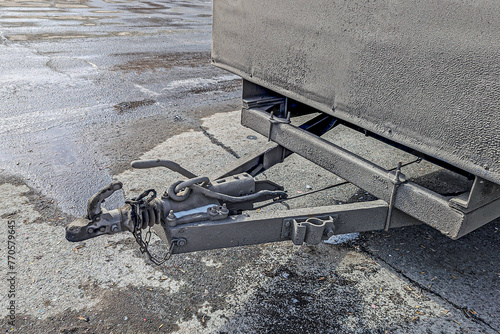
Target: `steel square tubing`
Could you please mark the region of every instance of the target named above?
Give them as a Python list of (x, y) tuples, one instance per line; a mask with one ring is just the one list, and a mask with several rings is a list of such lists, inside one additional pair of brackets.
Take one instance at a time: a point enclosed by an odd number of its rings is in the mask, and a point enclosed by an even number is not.
[[(311, 217), (322, 217), (326, 219), (330, 216), (334, 216), (334, 234), (340, 234), (378, 230), (383, 229), (388, 209), (387, 203), (381, 200), (365, 202), (309, 208), (305, 208), (262, 213), (250, 212), (245, 215), (231, 216), (225, 219), (217, 221), (208, 221), (178, 225), (174, 227), (168, 227), (172, 238), (182, 238), (186, 240), (183, 246), (176, 246), (172, 249), (174, 254), (213, 249), (265, 243), (289, 240), (291, 239), (283, 234), (284, 222), (288, 219), (305, 219)], [(395, 209), (395, 221), (393, 227), (400, 227), (418, 224), (421, 223)]]
[[(362, 188), (388, 203), (393, 189), (394, 174), (332, 143), (301, 129), (289, 124), (276, 122), (270, 127), (269, 114), (260, 110), (252, 109), (243, 109), (241, 123), (286, 148)], [(439, 230), (446, 235), (452, 238), (457, 238), (462, 224), (465, 218), (465, 214), (449, 206), (448, 199), (414, 183), (407, 181), (399, 185), (394, 203), (394, 207), (427, 224)]]

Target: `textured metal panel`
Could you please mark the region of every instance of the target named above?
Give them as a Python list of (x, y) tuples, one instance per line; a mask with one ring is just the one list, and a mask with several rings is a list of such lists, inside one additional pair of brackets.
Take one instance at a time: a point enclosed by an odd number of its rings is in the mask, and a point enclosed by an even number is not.
[(214, 0), (213, 40), (212, 57), (215, 65), (229, 70), (248, 80), (446, 162), (500, 185), (500, 85), (499, 81), (500, 67), (500, 7), (497, 0), (465, 1), (438, 0), (430, 1), (401, 1), (385, 0), (377, 2), (324, 0), (309, 1), (291, 0), (248, 0), (244, 1)]

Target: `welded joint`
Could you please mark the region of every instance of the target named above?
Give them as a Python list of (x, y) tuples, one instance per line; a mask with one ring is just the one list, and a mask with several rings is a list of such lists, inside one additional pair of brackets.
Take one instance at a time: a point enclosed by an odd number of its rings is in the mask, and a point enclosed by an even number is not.
[(287, 115), (285, 119), (284, 118), (274, 117), (273, 111), (270, 112), (269, 123), (268, 141), (271, 141), (272, 132), (274, 124), (280, 123), (283, 124), (289, 124), (291, 121), (291, 113), (289, 112), (285, 109), (285, 112), (287, 112)]
[(500, 198), (500, 185), (495, 184), (491, 182), (476, 176), (474, 182), (470, 191), (456, 197), (450, 199), (449, 203), (450, 207), (460, 210), (462, 212), (467, 213), (471, 212), (496, 200)]
[(390, 198), (387, 217), (386, 222), (384, 228), (385, 231), (388, 231), (390, 227), (392, 217), (392, 213), (394, 208), (395, 199), (397, 194), (397, 191), (400, 185), (405, 182), (405, 180), (404, 175), (401, 174), (402, 162), (398, 162), (398, 165), (396, 170), (394, 174), (394, 178), (390, 180), (392, 181), (393, 186)]

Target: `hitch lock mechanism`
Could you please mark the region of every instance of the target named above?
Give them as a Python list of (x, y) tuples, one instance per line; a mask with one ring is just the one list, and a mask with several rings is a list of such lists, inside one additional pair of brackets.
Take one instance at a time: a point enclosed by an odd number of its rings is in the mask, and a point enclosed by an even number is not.
[[(132, 167), (139, 168), (166, 167), (180, 173), (190, 179), (176, 182), (171, 186), (167, 188), (161, 198), (157, 198), (155, 190), (151, 189), (146, 191), (137, 197), (126, 201), (124, 206), (113, 210), (107, 210), (100, 205), (115, 192), (122, 189), (122, 183), (115, 181), (91, 197), (88, 203), (86, 216), (75, 220), (66, 227), (66, 240), (74, 242), (81, 241), (106, 234), (113, 234), (128, 231), (132, 232), (142, 252), (147, 254), (154, 263), (159, 264), (169, 257), (172, 249), (176, 244), (180, 247), (187, 242), (183, 238), (172, 238), (168, 228), (198, 222), (223, 220), (244, 210), (252, 209), (254, 204), (260, 202), (272, 199), (285, 199), (287, 196), (282, 187), (270, 181), (257, 181), (247, 173), (243, 173), (216, 180), (212, 182), (207, 177), (198, 177), (175, 163), (163, 160), (133, 161)], [(167, 254), (161, 259), (157, 259), (149, 253), (148, 244), (151, 237), (151, 227), (162, 227), (165, 233), (159, 233), (169, 245)], [(141, 230), (147, 230), (144, 237)]]

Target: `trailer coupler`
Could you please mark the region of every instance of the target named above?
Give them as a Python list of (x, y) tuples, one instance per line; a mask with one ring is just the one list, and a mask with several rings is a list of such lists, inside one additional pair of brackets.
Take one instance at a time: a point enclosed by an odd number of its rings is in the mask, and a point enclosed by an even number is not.
[[(120, 182), (114, 182), (90, 198), (86, 216), (76, 220), (66, 227), (66, 240), (77, 242), (103, 235), (131, 231), (140, 247), (141, 252), (148, 254), (153, 263), (160, 264), (172, 254), (263, 243), (291, 240), (298, 246), (304, 243), (314, 245), (336, 234), (383, 229), (388, 215), (389, 204), (381, 200), (368, 202), (262, 213), (255, 211), (251, 211), (256, 203), (272, 200), (283, 200), (288, 197), (282, 186), (267, 180), (256, 180), (248, 173), (235, 174), (214, 180), (194, 175), (173, 162), (161, 160), (132, 162), (134, 168), (167, 167), (184, 175), (188, 179), (176, 182), (166, 189), (161, 198), (153, 188), (146, 191), (137, 197), (126, 201), (124, 206), (113, 210), (107, 210), (101, 207), (104, 200), (123, 187)], [(161, 259), (152, 256), (148, 248), (151, 235), (151, 227), (167, 245), (166, 255)], [(395, 219), (394, 227), (420, 223), (415, 220), (401, 220)], [(391, 215), (402, 214), (397, 209)]]
[(273, 182), (265, 180), (257, 181), (246, 172), (212, 181), (205, 177), (198, 177), (175, 163), (163, 160), (153, 160), (149, 161), (136, 161), (131, 164), (135, 168), (149, 168), (162, 166), (178, 172), (189, 179), (176, 182), (166, 189), (159, 199), (155, 190), (151, 189), (146, 191), (138, 197), (126, 201), (125, 205), (117, 209), (107, 210), (101, 206), (104, 200), (123, 187), (120, 182), (113, 182), (90, 198), (87, 208), (87, 215), (72, 222), (66, 227), (66, 239), (73, 242), (81, 241), (106, 234), (113, 234), (128, 231), (132, 232), (137, 240), (142, 230), (153, 227), (162, 227), (167, 243), (172, 244), (169, 229), (176, 226), (209, 221), (218, 221), (238, 214), (245, 210), (251, 210), (254, 204), (273, 199), (283, 199), (287, 196), (282, 187)]

